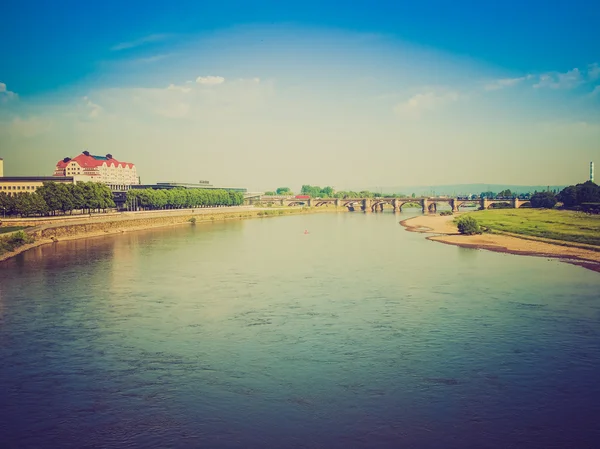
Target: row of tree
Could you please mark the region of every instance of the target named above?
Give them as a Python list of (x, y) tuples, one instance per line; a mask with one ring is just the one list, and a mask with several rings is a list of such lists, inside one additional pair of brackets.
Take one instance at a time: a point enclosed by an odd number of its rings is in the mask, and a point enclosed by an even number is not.
[(532, 208), (553, 208), (558, 202), (562, 202), (564, 208), (578, 208), (584, 205), (600, 204), (600, 187), (591, 181), (585, 181), (587, 182), (567, 187), (557, 194), (551, 191), (541, 192), (535, 192), (531, 197), (530, 202)]
[(5, 192), (0, 193), (0, 207), (4, 215), (19, 215), (25, 217), (35, 215), (51, 215), (71, 213), (75, 210), (89, 213), (94, 210), (104, 210), (115, 207), (111, 190), (104, 184), (90, 182), (74, 184), (48, 182), (34, 192), (22, 192), (14, 196), (9, 196)]
[[(306, 195), (312, 198), (397, 198), (405, 198), (408, 196), (401, 194), (388, 194), (366, 191), (354, 192), (356, 191), (343, 191), (335, 192), (333, 188), (328, 186), (323, 188), (319, 186), (303, 185), (300, 194), (302, 195)], [(270, 196), (293, 196), (294, 192), (288, 187), (280, 187), (273, 191), (265, 192), (265, 195)], [(415, 197), (414, 193), (411, 197)]]
[(177, 188), (166, 190), (155, 190), (151, 189), (131, 190), (127, 191), (126, 202), (128, 208), (142, 209), (147, 210), (192, 208), (199, 207), (232, 206), (242, 205), (244, 200), (243, 193), (218, 189), (219, 190), (199, 189), (190, 189)]
[(586, 181), (585, 183), (581, 183), (576, 185), (572, 185), (565, 188), (557, 195), (557, 199), (562, 202), (564, 206), (569, 208), (579, 206), (585, 203), (600, 203), (600, 187), (591, 181)]

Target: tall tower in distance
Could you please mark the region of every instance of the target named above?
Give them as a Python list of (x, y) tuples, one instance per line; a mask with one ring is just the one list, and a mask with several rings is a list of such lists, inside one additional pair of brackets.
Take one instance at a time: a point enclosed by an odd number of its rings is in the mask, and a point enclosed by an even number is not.
[(593, 182), (594, 182), (594, 161), (590, 162), (590, 181)]

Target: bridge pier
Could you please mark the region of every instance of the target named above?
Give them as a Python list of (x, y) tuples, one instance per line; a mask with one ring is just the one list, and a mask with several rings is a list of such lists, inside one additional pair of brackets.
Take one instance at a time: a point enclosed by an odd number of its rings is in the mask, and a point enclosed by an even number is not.
[(426, 198), (422, 198), (420, 202), (421, 202), (422, 210), (423, 213), (428, 213), (429, 203), (429, 202)]
[(490, 200), (486, 198), (482, 198), (480, 202), (480, 206), (482, 210), (487, 210), (491, 204), (491, 202)]
[(513, 198), (512, 202), (512, 206), (517, 209), (521, 207), (521, 206), (528, 201), (525, 200), (521, 200), (518, 198)]
[(335, 204), (336, 208), (341, 206), (341, 200), (338, 198), (335, 199)]
[(313, 205), (313, 199), (311, 198), (309, 198), (307, 202), (308, 207), (312, 207)]
[(362, 208), (364, 212), (371, 212), (372, 210), (372, 203), (370, 199), (363, 199), (362, 203)]
[(400, 209), (398, 204), (399, 202), (395, 197), (392, 201), (393, 210), (394, 212), (398, 212), (399, 210)]
[(458, 199), (455, 198), (450, 200), (450, 205), (452, 209), (453, 212), (458, 212)]

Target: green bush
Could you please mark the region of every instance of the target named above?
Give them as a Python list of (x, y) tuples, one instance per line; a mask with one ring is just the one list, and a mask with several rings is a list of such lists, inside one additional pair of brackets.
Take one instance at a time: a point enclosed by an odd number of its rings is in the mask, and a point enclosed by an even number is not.
[(481, 228), (479, 224), (472, 216), (466, 215), (467, 216), (462, 216), (458, 218), (457, 222), (457, 226), (460, 233), (466, 235), (470, 235), (481, 234), (482, 232)]
[(197, 218), (195, 217), (191, 217), (189, 220), (190, 223), (195, 224), (196, 224), (197, 220)]
[(540, 192), (533, 195), (530, 200), (531, 206), (534, 208), (542, 208), (551, 209), (557, 204), (557, 200), (554, 194), (550, 192)]
[(453, 215), (453, 212), (451, 211), (443, 211), (438, 215), (443, 216), (449, 216)]
[(34, 242), (34, 238), (23, 231), (18, 231), (11, 235), (5, 236), (0, 238), (0, 254), (12, 251), (21, 246)]

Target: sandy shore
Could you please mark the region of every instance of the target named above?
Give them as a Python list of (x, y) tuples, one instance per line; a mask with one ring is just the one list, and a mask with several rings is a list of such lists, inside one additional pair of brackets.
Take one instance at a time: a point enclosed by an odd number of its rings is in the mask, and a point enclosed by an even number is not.
[(600, 273), (600, 251), (572, 246), (568, 246), (568, 242), (554, 244), (528, 237), (527, 239), (504, 235), (494, 234), (488, 234), (465, 236), (460, 234), (453, 222), (455, 216), (423, 215), (399, 222), (409, 231), (438, 234), (427, 238), (430, 240), (463, 247), (480, 249), (513, 254), (555, 258), (596, 271)]

